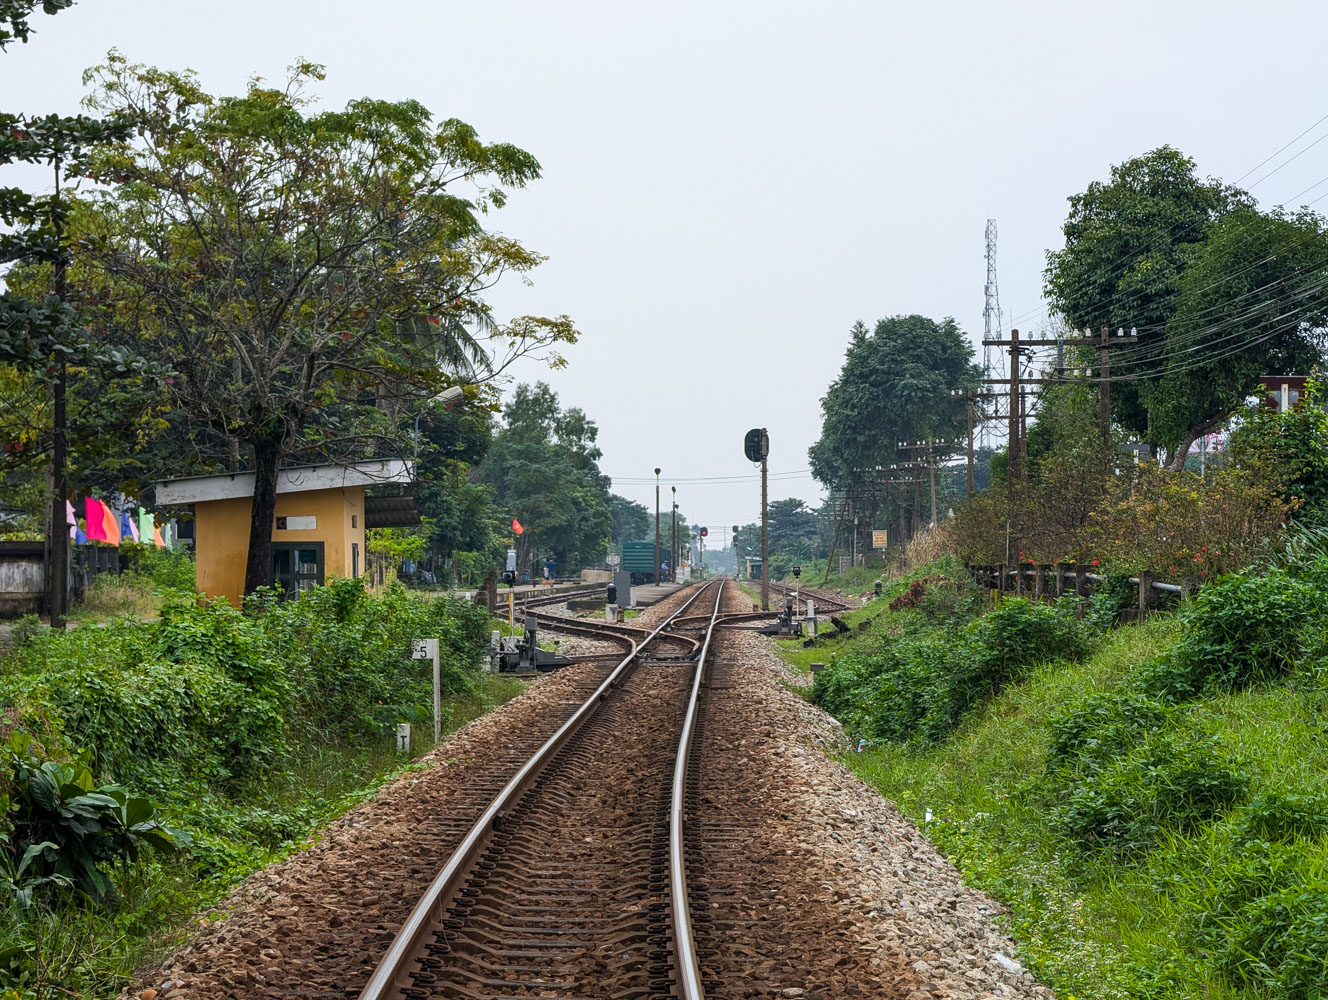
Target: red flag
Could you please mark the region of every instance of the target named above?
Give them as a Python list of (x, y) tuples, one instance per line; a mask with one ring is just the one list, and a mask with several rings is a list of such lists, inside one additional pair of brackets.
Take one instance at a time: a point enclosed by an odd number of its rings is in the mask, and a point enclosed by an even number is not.
[(512, 524), (512, 529), (517, 535), (521, 535), (523, 533), (524, 529), (518, 520), (513, 519)]

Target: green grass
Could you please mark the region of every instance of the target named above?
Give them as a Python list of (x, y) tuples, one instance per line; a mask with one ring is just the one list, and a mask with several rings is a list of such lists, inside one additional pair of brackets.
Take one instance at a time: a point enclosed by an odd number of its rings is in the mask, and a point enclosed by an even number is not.
[[(1106, 635), (1086, 661), (1045, 663), (969, 715), (952, 736), (935, 744), (884, 744), (844, 755), (847, 765), (901, 808), (955, 863), (967, 881), (1008, 905), (1007, 927), (1017, 941), (1021, 960), (1064, 998), (1088, 1000), (1129, 997), (1314, 1000), (1328, 995), (1328, 968), (1317, 993), (1244, 982), (1186, 932), (1229, 886), (1247, 883), (1246, 870), (1260, 850), (1239, 839), (1240, 807), (1185, 834), (1167, 829), (1152, 851), (1129, 857), (1083, 850), (1055, 833), (1045, 781), (1050, 719), (1088, 694), (1117, 690), (1128, 681), (1134, 667), (1175, 644), (1181, 631), (1175, 618), (1156, 618), (1142, 626), (1117, 628)], [(1271, 789), (1300, 793), (1328, 787), (1328, 690), (1309, 677), (1201, 699), (1181, 705), (1171, 727), (1214, 735), (1221, 747), (1252, 775), (1253, 792)], [(869, 630), (815, 651), (787, 641), (776, 644), (792, 668), (804, 671), (808, 663), (887, 641), (892, 630), (918, 627), (905, 613), (878, 615)], [(1314, 892), (1328, 888), (1328, 838), (1294, 840), (1289, 848)], [(859, 620), (874, 613), (870, 607), (854, 614)]]
[(82, 599), (74, 604), (69, 613), (69, 620), (83, 624), (96, 623), (123, 615), (146, 620), (156, 619), (165, 598), (165, 590), (145, 577), (133, 573), (117, 574), (106, 573), (93, 578)]

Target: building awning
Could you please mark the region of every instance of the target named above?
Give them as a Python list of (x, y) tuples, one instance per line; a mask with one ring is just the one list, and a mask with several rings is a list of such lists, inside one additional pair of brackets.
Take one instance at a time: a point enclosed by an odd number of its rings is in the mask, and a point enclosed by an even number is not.
[[(410, 483), (415, 469), (411, 461), (399, 459), (382, 459), (348, 464), (301, 467), (282, 470), (278, 473), (277, 493), (281, 494), (359, 486)], [(160, 506), (176, 506), (223, 499), (249, 498), (253, 496), (256, 478), (253, 472), (177, 479), (157, 483), (155, 503)]]
[(409, 527), (421, 526), (422, 522), (414, 497), (410, 496), (396, 495), (392, 496), (366, 496), (365, 501), (365, 529)]

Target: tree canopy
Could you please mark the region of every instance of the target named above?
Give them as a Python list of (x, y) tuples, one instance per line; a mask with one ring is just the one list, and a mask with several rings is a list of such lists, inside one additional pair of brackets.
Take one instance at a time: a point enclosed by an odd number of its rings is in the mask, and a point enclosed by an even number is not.
[(91, 107), (135, 120), (140, 135), (99, 152), (89, 172), (114, 187), (101, 202), (105, 229), (96, 243), (104, 276), (130, 304), (146, 348), (178, 371), (172, 389), (196, 448), (231, 464), (250, 464), (257, 471), (245, 587), (249, 591), (267, 581), (277, 470), (283, 465), (406, 450), (408, 415), (447, 386), (491, 381), (519, 356), (576, 339), (568, 318), (526, 317), (497, 325), (482, 295), (504, 274), (528, 272), (542, 259), (512, 239), (486, 230), (482, 216), (503, 206), (509, 192), (539, 177), (539, 163), (527, 152), (507, 143), (484, 143), (469, 125), (453, 118), (438, 122), (420, 102), (358, 99), (339, 110), (315, 111), (308, 88), (324, 74), (316, 64), (298, 63), (281, 89), (254, 80), (242, 97), (215, 97), (204, 92), (193, 75), (130, 64), (113, 52), (105, 65), (88, 73)]

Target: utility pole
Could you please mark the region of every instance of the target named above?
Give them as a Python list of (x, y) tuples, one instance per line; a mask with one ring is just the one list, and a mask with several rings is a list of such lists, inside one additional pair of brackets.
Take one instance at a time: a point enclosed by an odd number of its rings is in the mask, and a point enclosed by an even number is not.
[(966, 460), (966, 496), (971, 497), (975, 492), (974, 422), (974, 417), (976, 397), (974, 391), (969, 390), (962, 392), (966, 405), (966, 429), (967, 433)]
[(1019, 330), (1012, 327), (1009, 351), (1011, 357), (1010, 366), (1009, 435), (1008, 458), (1008, 478), (1011, 483), (1020, 478), (1022, 470), (1021, 454), (1023, 445), (1020, 435), (1021, 394), (1020, 389), (1020, 359)]
[(761, 435), (762, 523), (761, 545), (762, 563), (762, 577), (761, 600), (763, 611), (769, 611), (769, 580), (770, 572), (768, 556), (768, 436), (767, 429), (761, 428)]
[[(1071, 339), (1061, 338), (1047, 339), (1041, 338), (1027, 339), (1021, 342), (1017, 330), (1012, 330), (1009, 348), (1012, 358), (1009, 386), (1009, 417), (1011, 438), (1010, 457), (1011, 481), (1023, 471), (1017, 468), (1024, 444), (1020, 439), (1017, 455), (1014, 440), (1024, 416), (1024, 407), (1020, 395), (1019, 356), (1032, 347), (1056, 347), (1058, 354), (1058, 370), (1055, 378), (1042, 377), (1023, 380), (1024, 386), (1085, 383), (1097, 382), (1099, 389), (1099, 419), (1100, 431), (1104, 446), (1110, 441), (1110, 349), (1117, 345), (1137, 343), (1138, 339), (1136, 331), (1132, 329), (1128, 337), (1122, 328), (1112, 338), (1109, 327), (1103, 326), (1098, 337), (1092, 336), (1091, 331), (1085, 331), (1083, 336)], [(1096, 378), (1065, 378), (1063, 372), (1063, 349), (1067, 346), (1096, 348), (1099, 353), (1099, 369)], [(1006, 385), (1006, 379), (983, 379), (984, 384)]]
[(678, 509), (676, 498), (676, 486), (672, 486), (672, 522), (670, 552), (670, 565), (673, 578), (676, 582), (678, 565), (677, 513)]
[(1109, 353), (1110, 331), (1105, 324), (1100, 330), (1099, 369), (1098, 375), (1100, 380), (1099, 419), (1100, 433), (1104, 447), (1110, 442), (1110, 364)]
[(991, 348), (1001, 342), (1001, 315), (997, 277), (996, 261), (997, 251), (997, 224), (995, 219), (987, 219), (985, 235), (986, 247), (986, 281), (984, 287), (984, 379), (998, 378), (998, 374), (994, 369), (992, 362)]
[(934, 528), (937, 524), (936, 509), (935, 459), (935, 453), (930, 436), (928, 442), (928, 458), (930, 501), (930, 527)]
[(654, 555), (654, 567), (652, 575), (657, 585), (662, 582), (659, 578), (660, 556), (660, 487), (659, 478), (661, 471), (657, 466), (654, 470), (656, 477), (656, 515)]
[[(69, 531), (66, 513), (68, 499), (67, 464), (68, 431), (67, 422), (67, 363), (65, 354), (57, 350), (55, 378), (53, 389), (52, 497), (48, 547), (50, 562), (48, 576), (49, 588), (47, 610), (50, 628), (63, 630), (68, 606)], [(63, 212), (62, 207), (52, 211), (51, 218), (59, 250), (54, 269), (54, 295), (62, 304), (67, 298), (67, 257), (64, 245)], [(61, 198), (60, 180), (61, 162), (59, 156), (55, 160), (55, 203), (59, 205)]]

